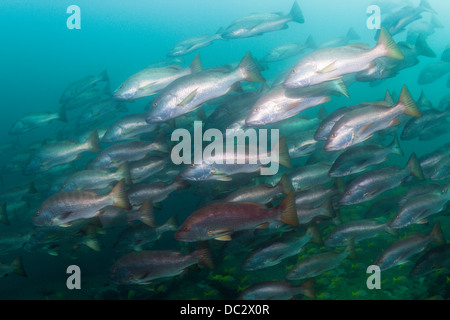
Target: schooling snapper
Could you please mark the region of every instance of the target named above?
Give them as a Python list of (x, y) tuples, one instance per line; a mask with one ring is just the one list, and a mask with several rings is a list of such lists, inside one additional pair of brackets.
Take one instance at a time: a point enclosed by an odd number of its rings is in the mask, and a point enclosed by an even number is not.
[[(132, 5), (122, 0), (106, 6), (81, 4), (81, 30), (67, 26), (55, 10), (33, 3), (5, 0), (3, 23), (8, 23), (8, 36), (2, 38), (3, 139), (0, 145), (0, 299), (179, 300), (297, 299), (302, 300), (390, 299), (401, 300), (450, 299), (449, 205), (450, 197), (450, 29), (450, 6), (445, 0), (365, 1), (317, 1), (295, 0), (269, 1), (202, 1), (141, 1)], [(69, 264), (80, 267), (82, 290), (64, 290), (74, 276), (65, 273)], [(380, 278), (370, 277), (382, 290), (371, 290), (367, 272), (381, 268)], [(24, 39), (28, 48), (34, 48), (31, 60), (22, 56), (29, 53), (17, 39)], [(23, 12), (30, 24), (14, 28), (16, 22), (26, 23), (17, 13)]]

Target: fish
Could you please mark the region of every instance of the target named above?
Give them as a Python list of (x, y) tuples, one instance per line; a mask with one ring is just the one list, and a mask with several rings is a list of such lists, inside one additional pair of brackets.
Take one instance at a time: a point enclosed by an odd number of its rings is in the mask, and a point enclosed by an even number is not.
[(128, 162), (124, 162), (115, 172), (111, 172), (107, 170), (95, 169), (97, 170), (84, 170), (78, 171), (71, 175), (64, 183), (60, 191), (64, 191), (97, 190), (101, 190), (115, 184), (120, 180), (124, 179), (125, 184), (132, 185), (130, 169)]
[(213, 35), (202, 35), (189, 38), (181, 41), (177, 43), (171, 48), (167, 54), (167, 56), (172, 57), (176, 57), (186, 55), (192, 52), (211, 45), (214, 41), (219, 40), (223, 40), (222, 35), (225, 29), (221, 28)]
[(236, 19), (233, 23), (226, 28), (222, 34), (222, 38), (229, 39), (246, 38), (260, 35), (264, 33), (275, 31), (288, 28), (288, 23), (292, 21), (298, 23), (303, 24), (305, 20), (302, 12), (296, 0), (294, 2), (288, 14), (276, 13), (256, 13)]
[(57, 112), (33, 112), (19, 118), (13, 125), (10, 129), (8, 133), (11, 135), (18, 135), (26, 133), (32, 130), (40, 127), (44, 127), (56, 120), (63, 122), (68, 122), (64, 107), (60, 107)]
[(296, 43), (290, 43), (283, 45), (278, 46), (270, 50), (259, 62), (265, 63), (269, 63), (284, 60), (301, 54), (308, 49), (317, 49), (317, 46), (311, 34), (306, 40), (304, 44)]
[(126, 113), (128, 110), (124, 102), (112, 99), (106, 99), (98, 102), (85, 108), (78, 119), (78, 125), (93, 125), (98, 122), (102, 122), (106, 119), (114, 119), (118, 112), (122, 112)]
[(420, 233), (414, 234), (405, 238), (396, 241), (383, 251), (374, 262), (373, 264), (378, 266), (382, 272), (408, 262), (409, 258), (422, 252), (426, 249), (431, 242), (436, 242), (440, 244), (445, 244), (445, 238), (439, 223), (437, 221), (432, 230), (427, 236)]
[(348, 245), (349, 241), (353, 240), (355, 244), (363, 240), (369, 239), (378, 236), (379, 233), (384, 232), (389, 233), (393, 235), (397, 235), (396, 231), (392, 230), (389, 223), (380, 223), (375, 220), (367, 219), (362, 220), (354, 220), (343, 223), (339, 225), (332, 230), (324, 241), (324, 245), (328, 247), (337, 247), (344, 246)]
[(391, 144), (386, 147), (378, 144), (355, 145), (344, 150), (333, 163), (328, 173), (330, 177), (342, 177), (362, 172), (371, 166), (379, 164), (387, 160), (388, 156), (391, 154), (395, 154), (400, 156), (404, 156), (404, 154), (399, 143), (398, 138), (396, 134)]
[(149, 155), (140, 160), (129, 162), (130, 171), (131, 179), (132, 183), (135, 184), (140, 183), (157, 174), (161, 172), (169, 167), (170, 161), (167, 157), (153, 155)]
[(86, 91), (91, 89), (99, 83), (102, 82), (109, 82), (109, 78), (106, 70), (103, 70), (99, 75), (95, 76), (91, 75), (78, 80), (72, 83), (64, 90), (62, 95), (59, 101), (60, 105), (66, 103), (80, 94)]
[(342, 37), (339, 37), (335, 39), (322, 43), (317, 47), (320, 49), (324, 48), (337, 47), (344, 46), (348, 45), (351, 41), (359, 40), (361, 38), (351, 26), (348, 31), (346, 35)]
[(442, 211), (450, 199), (450, 193), (447, 185), (436, 190), (425, 192), (413, 197), (407, 199), (401, 206), (390, 223), (390, 227), (397, 229), (406, 227), (412, 224), (419, 224), (427, 221), (427, 218)]
[(405, 167), (401, 168), (394, 166), (390, 166), (365, 172), (355, 178), (350, 182), (349, 182), (343, 195), (339, 201), (339, 204), (344, 206), (351, 205), (368, 201), (377, 197), (384, 192), (395, 188), (399, 186), (404, 182), (406, 178), (413, 176), (420, 180), (424, 180), (424, 176), (416, 155), (412, 153)]
[(311, 279), (299, 285), (294, 285), (286, 281), (263, 281), (253, 285), (242, 292), (239, 297), (239, 300), (289, 300), (300, 294), (307, 297), (311, 299), (316, 299), (314, 287), (314, 283), (312, 279)]
[(304, 209), (309, 208), (317, 208), (321, 206), (328, 201), (334, 202), (337, 197), (339, 197), (340, 191), (336, 183), (331, 186), (325, 185), (317, 185), (305, 190), (297, 191), (295, 198), (296, 206)]
[(407, 121), (404, 126), (400, 138), (403, 140), (411, 140), (422, 135), (428, 131), (438, 126), (442, 123), (448, 124), (446, 118), (450, 118), (450, 104), (445, 111), (441, 111), (434, 109), (426, 110), (422, 112), (422, 117), (418, 118), (412, 118)]
[(0, 237), (0, 253), (2, 254), (6, 254), (13, 251), (18, 250), (19, 250), (24, 247), (31, 238), (32, 233), (30, 232), (22, 232), (20, 233), (16, 232), (12, 232), (2, 231), (2, 233)]
[(418, 78), (417, 83), (421, 85), (426, 85), (434, 82), (444, 76), (450, 72), (450, 62), (440, 61), (435, 61), (427, 64), (421, 71)]
[(426, 178), (429, 178), (436, 173), (438, 168), (440, 167), (442, 163), (446, 163), (450, 157), (449, 146), (450, 148), (450, 142), (442, 145), (438, 148), (431, 152), (427, 153), (423, 155), (419, 158), (420, 165)]
[(327, 271), (332, 270), (339, 266), (343, 260), (354, 255), (354, 247), (349, 244), (344, 251), (340, 252), (331, 251), (327, 252), (319, 253), (308, 256), (301, 259), (292, 267), (286, 275), (285, 279), (290, 281), (297, 280), (307, 279), (316, 277)]
[(202, 104), (210, 100), (224, 95), (235, 88), (241, 81), (262, 82), (266, 81), (259, 72), (259, 68), (252, 56), (248, 51), (237, 68), (229, 72), (225, 72), (221, 70), (208, 69), (186, 76), (180, 78), (174, 81), (159, 93), (151, 103), (151, 107), (146, 118), (147, 123), (154, 123), (163, 122), (175, 118), (199, 108)]
[(284, 234), (281, 238), (274, 241), (270, 240), (254, 248), (246, 258), (241, 268), (245, 271), (250, 271), (263, 269), (277, 265), (286, 259), (299, 253), (307, 243), (311, 242), (315, 243), (322, 244), (322, 240), (318, 228), (313, 224), (308, 227), (307, 231), (303, 236), (296, 233), (290, 233)]
[(22, 258), (20, 255), (19, 257), (15, 258), (10, 264), (6, 264), (0, 263), (0, 278), (3, 278), (13, 273), (21, 276), (26, 278), (27, 276), (23, 265)]
[(356, 45), (349, 45), (340, 47), (319, 49), (299, 60), (290, 72), (283, 84), (284, 88), (298, 88), (307, 87), (327, 81), (333, 80), (341, 77), (347, 74), (355, 73), (373, 67), (375, 59), (380, 57), (385, 56), (397, 59), (404, 59), (403, 54), (386, 29), (382, 28), (379, 36), (377, 45), (373, 48), (369, 49)]
[(120, 141), (132, 140), (138, 136), (142, 134), (153, 132), (157, 132), (160, 128), (159, 124), (148, 124), (145, 119), (146, 113), (140, 113), (138, 114), (132, 114), (122, 117), (109, 126), (102, 138), (101, 141), (105, 143), (122, 142)]
[(289, 173), (288, 176), (291, 180), (295, 191), (299, 191), (306, 190), (318, 185), (322, 185), (327, 183), (331, 181), (331, 179), (328, 175), (331, 165), (327, 163), (323, 162), (320, 162), (296, 168)]
[(151, 199), (144, 202), (140, 207), (136, 206), (132, 207), (131, 210), (126, 210), (118, 207), (112, 206), (108, 206), (102, 209), (104, 211), (98, 218), (99, 222), (103, 228), (110, 228), (120, 226), (131, 225), (133, 226), (137, 221), (142, 224), (152, 228), (156, 227), (156, 224), (153, 211), (153, 204)]
[(230, 241), (232, 233), (242, 230), (254, 229), (258, 228), (266, 227), (269, 222), (276, 220), (280, 221), (286, 224), (296, 226), (298, 222), (295, 210), (294, 193), (293, 190), (278, 206), (272, 209), (268, 209), (264, 206), (257, 204), (248, 202), (244, 203), (220, 202), (210, 203), (195, 211), (184, 221), (179, 229), (174, 236), (175, 240), (185, 242), (193, 242), (212, 239), (223, 241)]
[(33, 218), (33, 224), (36, 226), (70, 226), (73, 221), (81, 219), (87, 219), (92, 218), (102, 213), (103, 208), (112, 205), (127, 210), (132, 209), (128, 199), (125, 187), (125, 182), (122, 178), (111, 191), (109, 194), (102, 196), (92, 191), (83, 191), (61, 192), (53, 195), (46, 199), (40, 206)]
[(267, 184), (258, 184), (253, 186), (240, 188), (226, 196), (222, 201), (231, 202), (248, 202), (257, 203), (263, 205), (267, 204), (278, 198), (283, 195), (288, 195), (293, 189), (291, 182), (288, 178), (287, 175), (283, 175), (278, 184), (273, 187)]
[(192, 61), (189, 67), (183, 69), (181, 66), (177, 65), (152, 66), (144, 69), (126, 79), (113, 94), (113, 98), (116, 99), (126, 101), (131, 101), (156, 94), (178, 78), (201, 71), (202, 67), (200, 56), (197, 54)]
[(62, 108), (67, 112), (68, 111), (76, 110), (82, 107), (87, 107), (95, 104), (101, 101), (111, 98), (112, 95), (109, 83), (108, 81), (104, 86), (99, 88), (97, 85), (80, 93), (73, 97), (69, 100), (62, 104)]
[(450, 244), (443, 244), (429, 250), (425, 253), (418, 259), (413, 267), (410, 272), (410, 276), (415, 278), (427, 276), (431, 273), (435, 272), (440, 269), (448, 267), (450, 262)]
[(190, 187), (190, 184), (182, 179), (178, 176), (172, 183), (159, 182), (155, 182), (147, 184), (137, 184), (133, 186), (127, 190), (127, 195), (130, 202), (132, 206), (137, 206), (142, 205), (146, 201), (150, 199), (155, 203), (159, 203), (168, 198), (171, 193), (178, 190), (182, 190)]
[(117, 260), (112, 267), (109, 274), (110, 281), (119, 284), (130, 284), (145, 285), (150, 283), (154, 280), (164, 278), (170, 278), (185, 273), (190, 266), (199, 264), (214, 270), (214, 265), (211, 253), (209, 247), (206, 243), (202, 242), (198, 244), (196, 250), (188, 254), (183, 254), (182, 252), (173, 250), (160, 250), (150, 251), (146, 250), (128, 253)]
[(118, 167), (125, 162), (130, 162), (140, 160), (144, 158), (151, 153), (156, 153), (160, 152), (165, 153), (169, 152), (169, 147), (164, 136), (158, 136), (153, 141), (148, 143), (144, 141), (136, 140), (117, 143), (110, 146), (102, 150), (97, 156), (89, 165), (89, 169), (102, 169)]
[(72, 140), (59, 141), (54, 143), (48, 143), (42, 146), (40, 150), (32, 154), (31, 158), (26, 166), (24, 170), (24, 174), (29, 175), (40, 173), (48, 170), (59, 165), (69, 163), (78, 159), (81, 158), (82, 153), (87, 152), (100, 153), (101, 148), (96, 129), (82, 144)]
[(414, 117), (420, 117), (421, 113), (406, 86), (404, 86), (399, 99), (396, 105), (392, 107), (388, 107), (384, 105), (370, 105), (352, 110), (347, 113), (335, 123), (330, 134), (327, 139), (324, 149), (327, 151), (334, 151), (343, 150), (349, 147), (370, 139), (374, 133), (399, 124), (399, 116), (405, 114)]
[(323, 219), (331, 219), (336, 217), (336, 213), (333, 206), (331, 199), (326, 200), (320, 205), (315, 207), (306, 205), (302, 204), (304, 203), (297, 204), (298, 199), (296, 196), (296, 208), (299, 224), (304, 225), (313, 222), (317, 222)]

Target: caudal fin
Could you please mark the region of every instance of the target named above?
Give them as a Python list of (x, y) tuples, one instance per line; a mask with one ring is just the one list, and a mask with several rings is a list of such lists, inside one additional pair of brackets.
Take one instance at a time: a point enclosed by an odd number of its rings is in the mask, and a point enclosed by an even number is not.
[(347, 40), (350, 41), (355, 40), (359, 40), (360, 38), (360, 37), (353, 28), (352, 26), (348, 31), (346, 37)]
[(436, 222), (429, 236), (432, 237), (433, 241), (434, 241), (440, 244), (446, 244), (446, 242), (445, 237), (443, 233), (439, 222)]
[(315, 222), (311, 222), (308, 227), (306, 232), (310, 235), (310, 242), (320, 245), (323, 245), (323, 240), (319, 229), (316, 223)]
[(200, 264), (210, 269), (214, 269), (215, 267), (213, 262), (213, 258), (208, 242), (200, 242), (197, 247), (195, 252), (193, 253), (198, 256), (199, 260), (199, 264)]
[(279, 155), (279, 164), (280, 164), (287, 168), (291, 168), (292, 167), (289, 153), (289, 149), (286, 140), (286, 138), (284, 136), (280, 138), (279, 143), (275, 148), (278, 149)]
[(292, 191), (294, 190), (292, 183), (288, 176), (285, 174), (283, 174), (278, 184), (276, 185), (281, 187), (282, 191), (285, 195), (287, 195)]
[(9, 219), (7, 213), (7, 209), (6, 204), (7, 203), (3, 202), (0, 207), (0, 223), (7, 225), (9, 225), (10, 224)]
[(314, 279), (310, 279), (300, 285), (301, 289), (302, 289), (301, 294), (311, 299), (316, 299), (316, 296), (314, 284)]
[(420, 4), (419, 5), (420, 8), (424, 11), (431, 12), (429, 13), (437, 14), (437, 13), (431, 6), (428, 2), (427, 0), (421, 0)]
[(129, 201), (125, 185), (125, 180), (123, 179), (118, 183), (116, 185), (111, 191), (109, 195), (113, 198), (113, 205), (119, 208), (121, 208), (127, 210), (131, 210), (131, 205)]
[(98, 132), (97, 130), (94, 130), (84, 143), (86, 145), (87, 151), (96, 153), (101, 152), (101, 148), (99, 139)]
[(202, 65), (199, 52), (198, 52), (192, 61), (189, 67), (192, 73), (196, 73), (202, 71), (203, 68)]
[(424, 180), (425, 178), (419, 161), (415, 153), (412, 153), (407, 163), (407, 167), (409, 168), (411, 175), (421, 180)]
[(142, 205), (138, 210), (138, 220), (150, 227), (154, 228), (158, 227), (154, 216), (154, 210), (152, 201), (151, 199), (146, 201), (142, 204)]
[(296, 226), (299, 224), (296, 210), (295, 199), (295, 192), (291, 191), (285, 198), (275, 209), (281, 212), (281, 216), (279, 220), (284, 223), (292, 226)]
[(245, 81), (256, 82), (264, 82), (266, 81), (264, 77), (262, 76), (260, 72), (260, 68), (258, 64), (252, 56), (250, 52), (247, 52), (246, 54), (239, 64), (238, 68), (241, 72)]
[(118, 180), (124, 179), (126, 185), (132, 185), (132, 179), (129, 165), (128, 161), (127, 161), (122, 164), (121, 164), (117, 170), (117, 174)]
[(397, 103), (397, 106), (401, 105), (404, 110), (404, 114), (409, 115), (415, 117), (421, 117), (422, 115), (416, 104), (409, 91), (405, 84), (404, 85), (401, 92), (400, 97)]
[(58, 110), (57, 112), (58, 116), (58, 120), (63, 122), (67, 122), (68, 120), (67, 121), (66, 111), (64, 106), (61, 106)]
[(396, 59), (404, 59), (404, 55), (402, 53), (400, 49), (395, 42), (392, 37), (387, 30), (383, 27), (382, 27), (378, 38), (377, 49), (381, 49), (383, 53), (383, 56), (390, 57)]
[(168, 219), (167, 221), (164, 225), (166, 229), (167, 230), (171, 231), (175, 231), (179, 229), (179, 223), (175, 215)]
[(305, 22), (303, 14), (297, 1), (295, 1), (290, 11), (289, 16), (291, 17), (292, 21), (294, 21), (298, 23), (303, 23)]
[(392, 153), (402, 156), (404, 156), (404, 154), (401, 148), (398, 137), (399, 136), (395, 135), (394, 139), (390, 145), (389, 148), (390, 149)]
[(25, 277), (27, 277), (27, 275), (24, 269), (24, 268), (21, 255), (12, 261), (11, 265), (13, 268), (13, 272), (18, 275)]
[(310, 49), (314, 49), (313, 50), (318, 48), (318, 47), (312, 36), (313, 35), (310, 35), (305, 42), (305, 46)]
[(430, 48), (426, 40), (426, 36), (422, 34), (418, 36), (418, 37), (415, 44), (415, 48), (418, 56), (419, 55), (429, 57), (436, 57), (436, 53)]

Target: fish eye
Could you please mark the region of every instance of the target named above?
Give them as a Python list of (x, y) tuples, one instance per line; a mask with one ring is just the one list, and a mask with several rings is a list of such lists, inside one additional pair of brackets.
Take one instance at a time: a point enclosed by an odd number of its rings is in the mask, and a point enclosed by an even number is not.
[(350, 195), (352, 193), (350, 191), (346, 191), (345, 194), (346, 195)]
[(40, 215), (42, 212), (42, 210), (38, 210), (35, 215), (36, 217)]
[(154, 102), (153, 105), (153, 107), (156, 107), (158, 104), (158, 102)]
[(297, 72), (295, 68), (294, 70), (293, 68), (292, 73), (296, 73)]
[(189, 164), (191, 165), (188, 167), (193, 168), (195, 167), (195, 164)]
[(337, 137), (337, 135), (338, 134), (334, 133), (331, 135), (333, 138)]

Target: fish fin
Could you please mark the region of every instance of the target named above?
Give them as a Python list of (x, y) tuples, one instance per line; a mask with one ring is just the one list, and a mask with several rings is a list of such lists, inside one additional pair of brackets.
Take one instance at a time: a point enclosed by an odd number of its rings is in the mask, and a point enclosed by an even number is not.
[(207, 116), (205, 111), (203, 107), (200, 107), (198, 111), (194, 114), (203, 122), (206, 122), (208, 117)]
[(215, 238), (215, 240), (222, 241), (230, 241), (232, 240), (230, 235), (228, 234), (221, 236)]
[(243, 80), (253, 82), (264, 82), (266, 81), (264, 77), (260, 74), (260, 69), (257, 63), (254, 59), (249, 50), (243, 58), (239, 64), (238, 68), (241, 72), (244, 78)]
[(400, 120), (398, 118), (394, 118), (389, 124), (388, 127), (392, 127), (400, 124)]
[(393, 104), (394, 106), (394, 102), (390, 93), (389, 90), (386, 90), (384, 101), (387, 103), (392, 106)]
[(316, 117), (317, 117), (317, 119), (321, 120), (325, 119), (328, 115), (326, 110), (323, 104), (320, 107)]
[(367, 132), (370, 127), (373, 123), (369, 123), (367, 124), (362, 127), (361, 128), (355, 135), (358, 137), (362, 136), (365, 132)]
[(85, 143), (88, 149), (87, 151), (96, 153), (101, 152), (101, 148), (99, 138), (98, 131), (96, 130), (94, 130), (91, 134), (86, 140)]
[(288, 174), (283, 174), (283, 175), (278, 183), (279, 186), (281, 186), (284, 194), (287, 195), (292, 191), (294, 190), (293, 185), (292, 187), (292, 182), (288, 176), (286, 175)]
[(317, 49), (318, 47), (313, 38), (312, 35), (309, 35), (309, 36), (305, 42), (305, 46), (310, 49)]
[(398, 99), (397, 106), (401, 104), (404, 108), (404, 114), (409, 115), (415, 117), (421, 117), (422, 115), (416, 104), (409, 91), (406, 85), (404, 85), (401, 92), (399, 100)]
[(265, 223), (264, 223), (256, 227), (256, 229), (265, 229), (269, 227), (269, 223), (267, 222)]
[(200, 264), (210, 269), (215, 269), (213, 258), (208, 242), (204, 241), (206, 242), (200, 242), (197, 247), (195, 251), (199, 258), (199, 264)]
[(310, 242), (320, 245), (323, 245), (323, 240), (321, 235), (320, 230), (315, 222), (311, 222), (308, 227), (306, 232), (311, 236)]
[(285, 198), (274, 210), (280, 210), (281, 212), (281, 216), (279, 220), (284, 223), (292, 226), (296, 226), (299, 224), (296, 210), (295, 199), (295, 191), (291, 191)]
[(426, 36), (422, 34), (417, 38), (415, 45), (415, 48), (418, 55), (429, 57), (433, 57), (432, 58), (436, 57), (436, 53), (431, 49), (426, 41)]
[(108, 80), (109, 82), (109, 77), (107, 73), (107, 70), (106, 69), (102, 71), (99, 76), (101, 81), (107, 82)]
[(90, 236), (88, 239), (83, 242), (87, 247), (97, 252), (100, 252), (103, 247), (101, 243), (97, 238)]
[(292, 5), (289, 15), (293, 21), (301, 24), (305, 22), (304, 17), (299, 5), (298, 4), (296, 0)]
[(396, 133), (392, 142), (389, 147), (390, 150), (395, 154), (399, 155), (403, 157), (404, 155), (403, 151), (399, 142), (398, 136)]
[(197, 94), (198, 88), (197, 88), (194, 90), (185, 97), (177, 106), (184, 106), (191, 102), (195, 97)]
[(166, 221), (165, 225), (166, 225), (168, 230), (175, 231), (179, 228), (179, 223), (175, 215), (174, 215)]
[(68, 222), (66, 223), (60, 224), (59, 227), (64, 227), (62, 228), (69, 227), (72, 225), (72, 222)]
[(442, 245), (446, 244), (446, 242), (445, 237), (443, 233), (439, 222), (436, 222), (430, 234), (434, 241)]
[(153, 86), (157, 83), (156, 82), (152, 82), (144, 86), (139, 88), (138, 90), (140, 91), (144, 91), (148, 90)]
[(351, 47), (352, 47), (360, 49), (364, 49), (365, 50), (369, 49), (368, 45), (365, 43), (353, 43), (346, 46)]
[(407, 166), (409, 168), (411, 175), (419, 179), (420, 180), (425, 180), (424, 174), (420, 165), (420, 163), (415, 153), (412, 153), (408, 161)]
[(354, 238), (350, 238), (352, 239), (349, 239), (348, 244), (345, 250), (348, 252), (348, 258), (354, 260), (352, 259), (356, 259), (356, 255), (355, 242)]
[(139, 214), (139, 220), (148, 226), (154, 228), (158, 227), (157, 226), (154, 215), (152, 199), (145, 201), (139, 209), (138, 208)]
[(333, 62), (320, 70), (316, 71), (319, 73), (329, 73), (335, 70), (335, 67), (336, 61)]
[(311, 299), (316, 299), (316, 296), (314, 284), (314, 279), (312, 278), (308, 280), (301, 285), (300, 285), (303, 289), (303, 290), (302, 294), (307, 297)]
[(345, 96), (345, 97), (349, 98), (349, 93), (347, 88), (342, 78), (337, 79), (333, 80), (333, 83), (337, 91), (338, 92)]
[(350, 28), (347, 33), (346, 36), (347, 39), (350, 40), (356, 40), (360, 39), (360, 37), (353, 28), (354, 27), (350, 27)]
[(123, 164), (121, 164), (117, 170), (118, 174), (121, 179), (124, 179), (126, 185), (132, 185), (132, 181), (130, 169), (128, 160), (127, 162), (126, 160)]
[(27, 275), (24, 269), (24, 268), (21, 255), (12, 261), (11, 266), (13, 267), (13, 271), (14, 273), (23, 277), (27, 277)]
[(278, 160), (279, 164), (280, 164), (287, 168), (291, 168), (292, 167), (289, 153), (289, 149), (287, 144), (286, 139), (283, 135), (279, 141), (278, 145), (274, 148), (278, 148), (279, 159)]
[(67, 122), (68, 120), (67, 121), (66, 111), (64, 105), (60, 107), (57, 112), (58, 116), (58, 120), (63, 122)]
[(115, 186), (111, 191), (109, 195), (113, 198), (113, 205), (119, 208), (127, 210), (131, 210), (131, 205), (129, 201), (125, 185), (125, 180), (121, 179)]
[(232, 181), (232, 178), (228, 176), (225, 176), (221, 177), (217, 179), (216, 180), (224, 182)]
[(190, 68), (192, 73), (196, 73), (202, 71), (203, 68), (202, 65), (199, 53), (198, 52), (192, 61), (189, 67)]
[(427, 0), (421, 0), (419, 6), (421, 8), (425, 11), (435, 14), (438, 14), (431, 6), (428, 2)]
[(7, 225), (10, 225), (9, 219), (7, 213), (7, 209), (6, 204), (7, 203), (3, 202), (0, 207), (0, 223)]
[(402, 53), (400, 49), (395, 42), (392, 37), (386, 29), (385, 27), (382, 27), (380, 33), (379, 32), (378, 42), (376, 48), (380, 48), (384, 51), (384, 56), (396, 59), (404, 59), (404, 55)]

